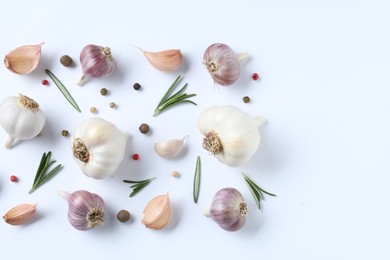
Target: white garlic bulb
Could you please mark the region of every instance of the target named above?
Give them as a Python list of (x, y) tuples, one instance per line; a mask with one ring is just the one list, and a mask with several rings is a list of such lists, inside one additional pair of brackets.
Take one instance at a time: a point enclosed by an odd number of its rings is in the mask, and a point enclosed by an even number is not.
[(247, 113), (236, 107), (231, 105), (226, 105), (224, 106), (214, 106), (206, 109), (198, 116), (198, 127), (200, 131), (204, 136), (203, 141), (203, 147), (216, 157), (221, 162), (229, 166), (236, 166), (241, 165), (249, 161), (258, 148), (260, 141), (260, 136), (258, 126), (265, 120), (260, 117), (253, 117)]
[(103, 179), (113, 174), (123, 159), (126, 145), (126, 135), (122, 132), (112, 123), (100, 118), (90, 118), (77, 126), (72, 137), (72, 149), (74, 158), (85, 175), (95, 179)]
[(32, 99), (26, 96), (19, 94), (19, 97), (13, 96), (9, 97), (3, 100), (0, 104), (0, 123), (4, 130), (8, 133), (9, 137), (5, 145), (6, 148), (11, 148), (15, 139), (25, 140), (29, 140), (37, 136), (42, 130), (46, 122), (46, 118), (44, 114), (40, 109), (38, 103)]

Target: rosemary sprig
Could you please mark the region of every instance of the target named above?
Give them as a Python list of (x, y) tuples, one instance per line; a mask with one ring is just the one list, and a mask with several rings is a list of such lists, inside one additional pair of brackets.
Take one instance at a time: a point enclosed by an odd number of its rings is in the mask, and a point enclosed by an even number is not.
[(260, 208), (261, 210), (261, 203), (260, 205), (261, 200), (264, 200), (264, 193), (271, 196), (276, 196), (276, 195), (266, 191), (258, 186), (257, 184), (246, 175), (242, 172), (242, 176), (243, 176), (245, 180), (247, 185), (251, 192), (255, 200), (259, 210)]
[(181, 76), (179, 75), (172, 84), (167, 91), (163, 97), (160, 101), (155, 110), (153, 115), (154, 117), (158, 115), (162, 112), (171, 107), (177, 105), (181, 103), (191, 103), (195, 105), (197, 105), (196, 103), (188, 99), (194, 96), (196, 96), (196, 94), (191, 94), (183, 93), (186, 88), (189, 84), (187, 83), (180, 89), (175, 93), (173, 94), (171, 93), (175, 90), (177, 82), (178, 82)]
[(50, 70), (46, 69), (46, 72), (49, 76), (54, 82), (58, 88), (71, 105), (79, 112), (81, 112), (80, 108), (79, 107), (76, 102), (66, 88), (62, 83)]
[(153, 177), (151, 178), (139, 181), (125, 180), (122, 181), (125, 183), (127, 183), (134, 184), (129, 187), (134, 189), (133, 190), (129, 196), (129, 197), (133, 197), (134, 196), (139, 192), (151, 182), (155, 179), (157, 178), (155, 177)]
[(195, 172), (194, 178), (193, 193), (194, 202), (197, 203), (199, 195), (200, 190), (200, 186), (201, 168), (201, 163), (200, 156), (197, 156)]
[(47, 154), (43, 153), (41, 160), (34, 179), (32, 187), (29, 192), (30, 195), (32, 193), (41, 186), (52, 178), (58, 173), (61, 168), (61, 164), (58, 165), (53, 169), (49, 172), (48, 171), (51, 166), (56, 162), (55, 160), (51, 160), (51, 156), (52, 154), (50, 150)]

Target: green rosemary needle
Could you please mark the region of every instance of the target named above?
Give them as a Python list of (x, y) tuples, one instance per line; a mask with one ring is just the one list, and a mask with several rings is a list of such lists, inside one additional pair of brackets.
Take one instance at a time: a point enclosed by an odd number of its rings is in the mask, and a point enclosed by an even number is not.
[(33, 193), (34, 191), (52, 178), (58, 173), (61, 168), (61, 164), (58, 165), (53, 169), (49, 172), (48, 171), (51, 166), (56, 162), (55, 160), (51, 160), (51, 156), (52, 154), (50, 150), (47, 154), (45, 153), (43, 154), (37, 171), (33, 183), (32, 187), (29, 192), (29, 194)]
[(200, 156), (197, 156), (195, 172), (194, 179), (193, 194), (194, 202), (197, 203), (199, 195), (200, 190), (200, 186), (201, 170), (201, 163)]
[(71, 105), (79, 112), (81, 112), (81, 111), (76, 102), (66, 88), (62, 83), (50, 70), (46, 69), (46, 72), (49, 76), (54, 82), (58, 88)]
[(257, 184), (246, 175), (242, 172), (242, 175), (255, 200), (259, 210), (260, 208), (261, 210), (261, 203), (260, 205), (261, 200), (264, 200), (264, 193), (271, 196), (276, 196), (276, 195), (266, 191), (258, 186)]
[(144, 188), (151, 182), (155, 179), (156, 179), (156, 177), (152, 177), (152, 178), (139, 181), (125, 180), (122, 181), (125, 183), (127, 183), (134, 184), (129, 187), (133, 189), (134, 190), (130, 193), (129, 197), (133, 197), (134, 196)]
[(179, 75), (172, 84), (167, 91), (163, 97), (160, 101), (155, 110), (153, 115), (154, 117), (158, 115), (162, 112), (171, 107), (182, 103), (190, 103), (196, 105), (198, 105), (196, 103), (188, 99), (194, 96), (196, 96), (196, 94), (191, 94), (183, 93), (186, 88), (187, 88), (188, 84), (187, 82), (181, 89), (179, 89), (176, 93), (172, 94), (172, 93), (175, 89), (178, 82), (181, 77), (180, 75)]

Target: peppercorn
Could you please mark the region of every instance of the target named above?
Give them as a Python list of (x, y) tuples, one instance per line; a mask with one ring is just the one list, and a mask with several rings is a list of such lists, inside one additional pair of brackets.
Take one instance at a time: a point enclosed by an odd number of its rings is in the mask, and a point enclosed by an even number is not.
[(139, 127), (139, 131), (143, 134), (147, 134), (150, 130), (150, 128), (148, 124), (144, 123), (142, 123)]
[(67, 137), (69, 134), (70, 133), (66, 130), (62, 130), (62, 136)]
[(41, 83), (43, 83), (41, 84), (47, 86), (49, 84), (48, 80), (44, 79), (44, 81), (43, 79)]
[(103, 88), (100, 90), (100, 94), (104, 96), (106, 96), (108, 94), (108, 90), (105, 88)]
[(128, 221), (130, 218), (130, 213), (126, 210), (120, 210), (117, 214), (117, 218), (119, 221), (123, 223)]
[(180, 173), (176, 170), (175, 170), (173, 171), (172, 172), (172, 176), (175, 177), (180, 177)]
[(252, 76), (253, 81), (254, 80), (258, 80), (259, 78), (259, 77), (258, 73), (253, 73)]
[(17, 182), (18, 180), (17, 176), (13, 175), (11, 176), (10, 177), (10, 181), (13, 182)]
[(245, 103), (249, 103), (250, 102), (250, 98), (248, 96), (244, 96), (243, 99), (244, 104)]
[(72, 65), (73, 61), (71, 57), (67, 55), (63, 55), (60, 59), (60, 63), (64, 66), (66, 67), (70, 67)]
[(91, 107), (90, 110), (91, 113), (96, 113), (97, 111), (96, 107)]
[(138, 83), (135, 83), (133, 86), (133, 87), (135, 90), (139, 90), (141, 87), (142, 86)]
[(132, 155), (133, 160), (139, 160), (139, 156), (140, 158), (139, 154), (136, 153)]
[(109, 104), (110, 108), (116, 108), (116, 104), (114, 102), (110, 102)]

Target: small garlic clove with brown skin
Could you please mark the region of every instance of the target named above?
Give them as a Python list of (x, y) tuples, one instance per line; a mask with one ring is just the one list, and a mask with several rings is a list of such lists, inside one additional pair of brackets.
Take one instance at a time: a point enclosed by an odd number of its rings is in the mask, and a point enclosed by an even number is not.
[(19, 47), (13, 50), (5, 56), (4, 61), (5, 66), (11, 71), (18, 74), (28, 74), (35, 70), (40, 60), (41, 52), (41, 47), (44, 43), (34, 45), (27, 45)]
[(158, 230), (162, 229), (168, 225), (172, 217), (172, 213), (170, 201), (168, 192), (163, 195), (159, 195), (153, 198), (146, 206), (143, 212), (142, 220), (141, 221), (146, 227), (151, 229)]
[(180, 139), (174, 139), (161, 141), (154, 144), (154, 148), (157, 154), (166, 159), (171, 159), (179, 155), (179, 154), (182, 150), (184, 146), (184, 142), (188, 137), (188, 135)]
[(173, 71), (177, 70), (180, 66), (182, 62), (182, 54), (180, 50), (178, 49), (173, 49), (165, 50), (157, 52), (151, 52), (140, 49), (150, 64), (155, 68), (162, 71)]
[(33, 219), (36, 214), (36, 204), (21, 204), (9, 210), (3, 217), (4, 221), (9, 224), (12, 225), (21, 225), (25, 224), (29, 222)]

